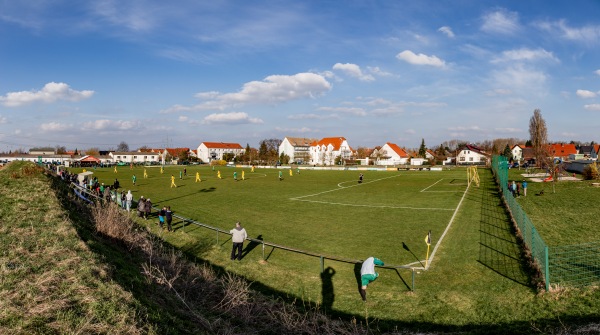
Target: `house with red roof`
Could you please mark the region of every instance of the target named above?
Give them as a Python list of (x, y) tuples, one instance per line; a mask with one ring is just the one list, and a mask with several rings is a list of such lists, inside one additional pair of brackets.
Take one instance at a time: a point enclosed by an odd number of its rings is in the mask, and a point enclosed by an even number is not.
[(379, 150), (372, 152), (374, 153), (370, 156), (376, 159), (375, 164), (380, 165), (400, 165), (407, 164), (409, 159), (409, 155), (405, 150), (394, 143), (387, 142)]
[(479, 148), (473, 145), (464, 145), (459, 151), (457, 155), (457, 164), (462, 165), (487, 165), (489, 161), (489, 155)]
[(570, 154), (571, 155), (575, 155), (579, 152), (578, 151), (576, 147), (575, 144), (567, 144), (558, 143), (554, 144), (550, 144), (549, 147), (549, 156), (553, 158), (558, 158), (562, 160), (568, 160)]
[(198, 146), (197, 152), (198, 158), (204, 162), (209, 162), (213, 160), (222, 160), (224, 154), (228, 153), (232, 154), (236, 156), (243, 154), (245, 150), (240, 144), (236, 143), (214, 142), (203, 142)]
[(327, 137), (311, 144), (310, 149), (311, 164), (328, 165), (334, 165), (337, 157), (341, 157), (343, 159), (350, 159), (352, 156), (352, 151), (345, 138), (343, 137)]
[(278, 155), (281, 156), (282, 154), (286, 155), (290, 158), (290, 162), (302, 163), (306, 162), (306, 163), (310, 162), (311, 155), (310, 154), (310, 148), (313, 143), (318, 142), (318, 139), (311, 138), (293, 137), (285, 137), (281, 143), (278, 149)]

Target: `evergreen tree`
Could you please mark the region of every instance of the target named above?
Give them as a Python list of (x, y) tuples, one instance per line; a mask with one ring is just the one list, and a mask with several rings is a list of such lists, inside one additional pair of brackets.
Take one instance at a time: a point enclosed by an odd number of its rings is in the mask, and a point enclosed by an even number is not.
[(508, 144), (507, 143), (502, 154), (503, 156), (507, 158), (508, 161), (512, 161), (513, 159), (512, 151), (511, 150)]
[(419, 149), (418, 156), (424, 158), (426, 157), (426, 151), (427, 149), (425, 145), (424, 139), (422, 139), (422, 142)]

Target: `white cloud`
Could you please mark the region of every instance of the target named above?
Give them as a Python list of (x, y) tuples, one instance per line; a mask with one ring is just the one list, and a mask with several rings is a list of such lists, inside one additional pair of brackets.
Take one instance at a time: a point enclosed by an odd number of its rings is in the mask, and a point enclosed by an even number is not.
[(310, 114), (298, 114), (290, 115), (289, 114), (288, 119), (297, 120), (319, 120), (335, 118), (339, 118), (340, 117), (336, 114), (324, 115), (318, 114), (314, 114), (308, 113)]
[(508, 95), (513, 93), (512, 90), (508, 89), (503, 89), (500, 88), (496, 89), (489, 91), (486, 92), (486, 96), (493, 96), (504, 95)]
[(586, 110), (599, 111), (600, 111), (600, 104), (586, 104), (588, 105), (584, 105), (584, 107)]
[(382, 70), (378, 67), (372, 67), (368, 66), (367, 68), (369, 72), (373, 73), (373, 74), (381, 77), (385, 77), (392, 76), (392, 74), (388, 72)]
[(597, 96), (598, 95), (594, 92), (587, 90), (577, 90), (576, 93), (576, 95), (582, 98), (593, 98)]
[(588, 44), (597, 44), (600, 40), (600, 25), (590, 25), (578, 28), (569, 27), (564, 19), (559, 21), (549, 22), (540, 22), (536, 23), (537, 27), (550, 33), (567, 40)]
[(303, 98), (313, 98), (324, 94), (331, 89), (331, 85), (323, 76), (313, 73), (299, 73), (291, 76), (287, 75), (272, 75), (267, 77), (262, 81), (254, 81), (244, 84), (242, 90), (236, 93), (228, 93), (220, 95), (216, 99), (225, 104), (250, 103), (280, 103)]
[(320, 111), (334, 112), (338, 112), (360, 116), (365, 116), (367, 115), (366, 111), (362, 108), (356, 107), (321, 107), (317, 109)]
[(337, 70), (345, 73), (350, 76), (357, 78), (362, 81), (374, 81), (375, 79), (372, 75), (363, 73), (363, 72), (358, 65), (350, 63), (346, 63), (344, 64), (340, 63), (336, 63), (333, 67), (333, 70)]
[(411, 64), (418, 65), (428, 65), (438, 67), (445, 67), (445, 62), (437, 57), (433, 55), (434, 56), (429, 56), (422, 54), (418, 54), (418, 55), (413, 52), (409, 50), (405, 50), (395, 56), (397, 59), (405, 61)]
[(117, 131), (130, 130), (134, 129), (141, 128), (141, 123), (138, 121), (129, 121), (117, 120), (117, 121), (105, 119), (100, 119), (102, 120), (97, 120), (83, 123), (83, 130), (87, 130), (106, 131), (104, 130), (113, 131)]
[(204, 124), (259, 124), (263, 123), (263, 120), (256, 118), (250, 118), (248, 114), (244, 112), (232, 112), (230, 113), (217, 113), (211, 114), (205, 117), (202, 122)]
[(94, 91), (87, 90), (83, 91), (78, 91), (71, 89), (66, 83), (61, 83), (49, 82), (41, 90), (37, 91), (33, 90), (29, 91), (12, 92), (8, 93), (4, 96), (0, 96), (0, 103), (8, 107), (16, 107), (36, 102), (52, 103), (58, 100), (63, 100), (75, 102), (89, 98), (94, 94)]
[(478, 126), (467, 126), (469, 127), (462, 126), (458, 126), (456, 127), (449, 127), (448, 130), (453, 131), (467, 131), (480, 132), (485, 131), (482, 129)]
[(482, 18), (483, 22), (481, 29), (482, 30), (489, 33), (508, 34), (512, 34), (516, 32), (519, 28), (518, 15), (516, 12), (510, 12), (506, 10), (502, 9), (487, 14)]
[(275, 131), (276, 130), (283, 133), (290, 134), (298, 133), (302, 134), (311, 133), (315, 133), (319, 131), (317, 130), (305, 127), (299, 128), (289, 128), (275, 127)]
[(185, 116), (179, 116), (178, 119), (179, 122), (187, 122), (189, 119), (189, 117)]
[[(196, 93), (194, 97), (204, 100), (202, 103), (192, 106), (186, 106), (177, 104), (159, 112), (164, 114), (169, 113), (203, 111), (223, 111), (229, 108), (242, 104), (268, 104), (283, 103), (289, 101), (305, 98), (314, 98), (322, 95), (331, 90), (331, 85), (322, 75), (313, 73), (299, 73), (294, 75), (272, 75), (267, 77), (262, 81), (254, 81), (244, 84), (242, 89), (236, 93), (226, 93), (222, 94), (215, 91)], [(216, 122), (209, 119), (205, 119), (204, 122)], [(216, 116), (225, 115), (217, 113)]]
[(450, 38), (454, 38), (455, 36), (455, 35), (450, 27), (446, 26), (443, 26), (439, 28), (438, 31), (443, 33), (447, 35)]
[(416, 134), (416, 131), (413, 129), (408, 129), (404, 132), (411, 135)]
[(47, 123), (44, 123), (39, 126), (42, 131), (52, 132), (57, 131), (64, 131), (73, 128), (73, 125), (67, 124), (63, 124), (56, 122), (51, 122)]
[(495, 131), (503, 133), (518, 133), (522, 132), (522, 130), (518, 128), (496, 128)]
[(7, 118), (0, 115), (0, 124), (3, 124), (7, 123)]
[(194, 97), (200, 99), (205, 100), (209, 100), (217, 98), (220, 94), (219, 92), (215, 91), (210, 91), (208, 92), (200, 92), (195, 94)]
[(532, 50), (527, 48), (520, 48), (522, 49), (503, 51), (501, 57), (497, 57), (492, 60), (492, 63), (506, 62), (523, 61), (528, 61), (549, 60), (555, 62), (559, 62), (559, 60), (554, 56), (552, 52), (549, 52), (543, 49)]
[(595, 71), (594, 72), (594, 73), (600, 76), (600, 69)]
[(501, 87), (510, 87), (514, 90), (521, 89), (521, 90), (526, 89), (539, 88), (541, 84), (545, 84), (547, 77), (544, 72), (528, 69), (521, 65), (517, 64), (517, 65), (501, 70), (493, 71), (492, 74), (493, 85)]

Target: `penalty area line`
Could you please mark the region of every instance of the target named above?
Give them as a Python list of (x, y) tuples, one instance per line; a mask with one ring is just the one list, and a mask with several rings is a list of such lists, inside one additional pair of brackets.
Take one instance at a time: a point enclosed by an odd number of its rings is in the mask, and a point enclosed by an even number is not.
[(346, 183), (347, 182), (342, 182), (337, 184), (338, 188), (333, 189), (313, 194), (306, 195), (292, 198), (289, 199), (292, 200), (299, 200), (303, 198), (315, 196), (327, 193), (341, 190), (353, 187), (357, 187), (362, 185), (371, 183), (391, 178), (399, 177), (401, 175), (397, 175), (393, 176), (377, 179), (370, 181), (350, 186), (341, 186), (342, 183)]
[(350, 206), (357, 207), (380, 208), (402, 209), (419, 210), (445, 211), (451, 211), (456, 210), (453, 208), (433, 208), (429, 207), (425, 208), (415, 207), (402, 206), (382, 205), (353, 204), (343, 203), (312, 200), (307, 200), (296, 198), (290, 198), (290, 200), (301, 201), (315, 203), (326, 204), (331, 205)]

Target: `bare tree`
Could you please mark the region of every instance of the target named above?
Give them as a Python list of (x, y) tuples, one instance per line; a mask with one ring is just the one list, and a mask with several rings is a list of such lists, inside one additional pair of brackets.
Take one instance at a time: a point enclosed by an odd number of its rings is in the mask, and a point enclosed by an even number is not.
[(65, 146), (56, 145), (56, 154), (65, 154), (67, 151)]
[(541, 167), (548, 163), (548, 149), (547, 130), (546, 123), (541, 114), (540, 109), (535, 109), (532, 116), (530, 120), (529, 126), (530, 140), (532, 144), (533, 152), (537, 164)]
[(95, 147), (94, 147), (87, 149), (85, 152), (86, 155), (96, 156), (99, 155), (99, 148)]
[(127, 143), (123, 141), (121, 141), (118, 146), (116, 150), (118, 152), (129, 152), (129, 147)]

